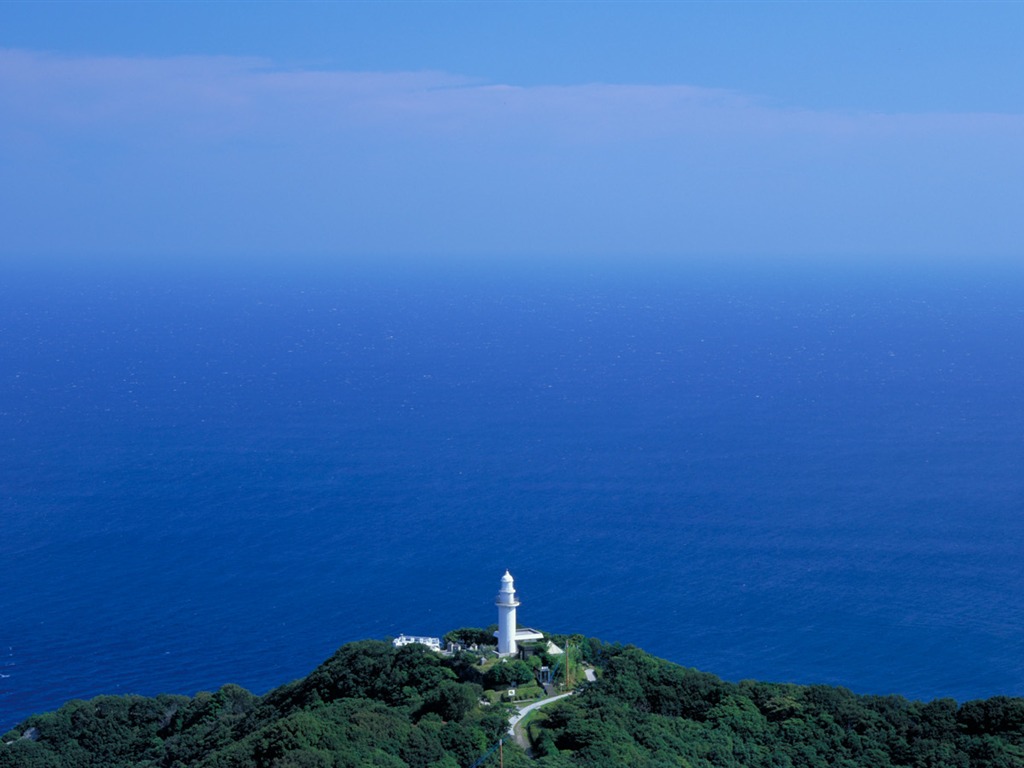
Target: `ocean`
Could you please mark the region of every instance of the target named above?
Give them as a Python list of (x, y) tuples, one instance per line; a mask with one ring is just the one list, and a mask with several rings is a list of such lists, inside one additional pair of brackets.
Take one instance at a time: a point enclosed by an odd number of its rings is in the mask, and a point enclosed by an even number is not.
[(1024, 277), (1011, 269), (631, 266), (622, 263), (478, 266), (401, 262), (375, 266), (16, 268), (0, 277), (0, 729), (72, 699), (108, 694), (194, 693), (234, 682), (259, 693), (306, 674), (344, 642), (493, 624), (495, 594), (506, 567), (517, 579), (520, 624), (637, 645), (659, 656), (727, 678), (844, 685), (857, 692), (959, 700), (1024, 692)]

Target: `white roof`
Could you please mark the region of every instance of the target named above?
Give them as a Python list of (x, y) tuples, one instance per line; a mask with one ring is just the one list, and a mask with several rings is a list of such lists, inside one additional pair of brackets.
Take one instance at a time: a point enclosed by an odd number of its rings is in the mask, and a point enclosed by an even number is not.
[(521, 641), (542, 640), (544, 636), (543, 633), (531, 628), (520, 628), (516, 630), (515, 638), (517, 642)]

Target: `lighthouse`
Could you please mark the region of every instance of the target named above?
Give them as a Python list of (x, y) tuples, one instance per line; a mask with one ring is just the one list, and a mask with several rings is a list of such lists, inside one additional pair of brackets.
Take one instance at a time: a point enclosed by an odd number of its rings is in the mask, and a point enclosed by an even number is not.
[(516, 635), (517, 637), (516, 610), (519, 603), (516, 597), (511, 574), (507, 570), (501, 580), (501, 584), (495, 602), (498, 609), (498, 655), (503, 656), (513, 655), (517, 652)]

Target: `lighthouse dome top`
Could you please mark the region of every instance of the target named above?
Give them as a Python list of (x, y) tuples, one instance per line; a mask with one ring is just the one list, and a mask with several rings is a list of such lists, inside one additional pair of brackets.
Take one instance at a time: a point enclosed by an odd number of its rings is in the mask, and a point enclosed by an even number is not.
[(509, 583), (513, 582), (513, 578), (507, 569), (505, 573), (500, 580), (504, 583)]

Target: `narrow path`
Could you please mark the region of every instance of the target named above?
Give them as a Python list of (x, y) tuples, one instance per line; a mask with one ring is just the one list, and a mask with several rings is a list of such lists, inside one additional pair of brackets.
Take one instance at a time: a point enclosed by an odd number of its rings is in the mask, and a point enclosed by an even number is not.
[[(549, 697), (529, 704), (517, 709), (516, 714), (510, 717), (508, 732), (530, 757), (530, 746), (526, 737), (522, 730), (517, 730), (518, 724), (531, 712), (549, 704), (574, 694), (575, 690)], [(596, 676), (593, 668), (589, 667), (584, 670), (586, 682), (596, 682)]]
[(533, 702), (518, 709), (517, 713), (510, 718), (509, 733), (514, 735), (515, 726), (527, 715), (534, 710), (547, 705), (553, 702), (567, 697), (573, 695), (574, 691), (568, 692)]
[(572, 695), (574, 690), (531, 703), (523, 707), (517, 709), (517, 712), (510, 718), (509, 725), (509, 733), (522, 748), (529, 754), (529, 743), (524, 733), (516, 728), (520, 721), (531, 712), (549, 704)]

